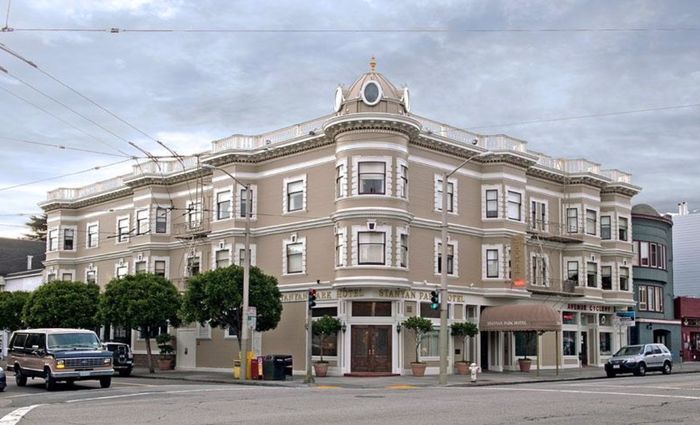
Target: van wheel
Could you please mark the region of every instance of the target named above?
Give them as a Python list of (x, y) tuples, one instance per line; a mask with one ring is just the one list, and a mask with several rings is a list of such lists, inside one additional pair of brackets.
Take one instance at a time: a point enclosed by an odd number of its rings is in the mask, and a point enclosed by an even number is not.
[(47, 391), (54, 391), (56, 388), (56, 382), (55, 378), (52, 377), (50, 371), (46, 369), (44, 378), (45, 380), (45, 386)]
[(671, 373), (672, 368), (671, 363), (667, 361), (666, 363), (665, 361), (662, 371), (662, 373), (667, 375)]
[(634, 375), (639, 376), (645, 376), (646, 372), (646, 367), (644, 363), (640, 363), (634, 373)]
[(17, 365), (15, 368), (15, 377), (16, 385), (20, 387), (26, 386), (27, 381), (27, 377), (21, 372), (21, 368)]
[(111, 385), (111, 377), (102, 377), (104, 378), (100, 378), (100, 384), (101, 388), (109, 388)]

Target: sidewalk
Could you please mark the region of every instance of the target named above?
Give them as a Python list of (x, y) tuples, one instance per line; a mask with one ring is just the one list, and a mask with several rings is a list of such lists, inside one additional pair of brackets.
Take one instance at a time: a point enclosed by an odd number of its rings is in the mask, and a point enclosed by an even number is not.
[[(533, 369), (529, 373), (517, 372), (485, 372), (479, 375), (477, 383), (471, 383), (469, 375), (448, 375), (448, 386), (456, 387), (461, 386), (481, 386), (563, 381), (599, 379), (606, 379), (604, 369), (596, 367), (581, 368), (560, 370), (558, 376), (554, 370), (542, 370), (539, 374)], [(171, 371), (161, 371), (151, 374), (144, 368), (135, 368), (132, 377), (145, 378), (179, 380), (193, 382), (250, 385), (288, 387), (305, 387), (303, 376), (296, 375), (291, 379), (284, 381), (248, 381), (244, 383), (233, 379), (232, 374), (228, 372), (186, 371), (175, 370)], [(319, 378), (315, 378), (315, 386), (319, 387), (404, 389), (408, 388), (438, 386), (438, 377), (434, 375), (422, 377), (407, 376), (371, 377), (350, 377), (338, 376)], [(700, 361), (690, 363), (674, 364), (673, 373), (700, 373)], [(649, 374), (660, 374), (660, 372), (649, 372)]]

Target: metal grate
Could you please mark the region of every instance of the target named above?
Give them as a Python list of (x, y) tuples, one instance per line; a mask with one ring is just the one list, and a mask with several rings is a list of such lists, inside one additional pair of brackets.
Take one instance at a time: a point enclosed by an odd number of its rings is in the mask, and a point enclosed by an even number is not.
[(103, 358), (98, 357), (96, 358), (75, 358), (65, 359), (65, 366), (68, 368), (83, 368), (88, 367), (103, 366)]

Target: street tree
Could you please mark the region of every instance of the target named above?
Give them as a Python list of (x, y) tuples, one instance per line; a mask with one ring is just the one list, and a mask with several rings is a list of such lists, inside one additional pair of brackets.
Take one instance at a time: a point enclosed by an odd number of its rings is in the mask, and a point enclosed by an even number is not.
[(71, 281), (53, 281), (44, 284), (31, 293), (23, 309), (23, 320), (27, 326), (38, 328), (75, 328), (94, 329), (97, 324), (96, 316), (99, 297), (99, 289), (98, 285), (91, 283), (86, 284), (81, 282)]
[(47, 231), (47, 214), (42, 214), (40, 215), (32, 215), (29, 219), (25, 224), (27, 226), (31, 229), (31, 233), (24, 235), (27, 239), (34, 240), (46, 241)]
[(148, 365), (150, 373), (154, 373), (154, 367), (152, 359), (151, 339), (157, 336), (157, 332), (164, 324), (169, 323), (174, 326), (179, 326), (178, 312), (181, 304), (181, 297), (176, 287), (168, 280), (163, 277), (149, 273), (140, 273), (111, 280), (106, 286), (105, 291), (100, 300), (99, 311), (99, 318), (104, 323), (138, 330), (145, 337)]
[[(185, 321), (203, 324), (208, 321), (211, 327), (231, 328), (235, 334), (238, 342), (239, 352), (241, 348), (240, 339), (242, 320), (243, 280), (243, 267), (233, 265), (228, 267), (212, 270), (188, 279), (187, 286), (183, 301), (182, 316)], [(250, 267), (249, 305), (257, 308), (257, 314), (255, 330), (261, 332), (274, 329), (280, 321), (282, 309), (281, 296), (276, 278), (266, 274), (257, 267)], [(240, 359), (246, 358), (242, 352)]]
[(8, 292), (4, 291), (0, 293), (0, 329), (4, 329), (12, 331), (20, 329), (25, 327), (22, 317), (23, 308), (30, 296), (30, 292), (18, 291)]

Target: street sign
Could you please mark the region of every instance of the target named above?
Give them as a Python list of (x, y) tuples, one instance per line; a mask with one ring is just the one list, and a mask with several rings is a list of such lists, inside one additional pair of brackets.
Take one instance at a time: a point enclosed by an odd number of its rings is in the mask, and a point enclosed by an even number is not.
[(621, 327), (634, 327), (635, 325), (635, 321), (633, 317), (616, 315), (614, 316), (613, 317), (613, 322), (614, 326)]
[(247, 319), (249, 328), (254, 329), (256, 328), (257, 311), (255, 306), (249, 306), (248, 309), (248, 315)]

